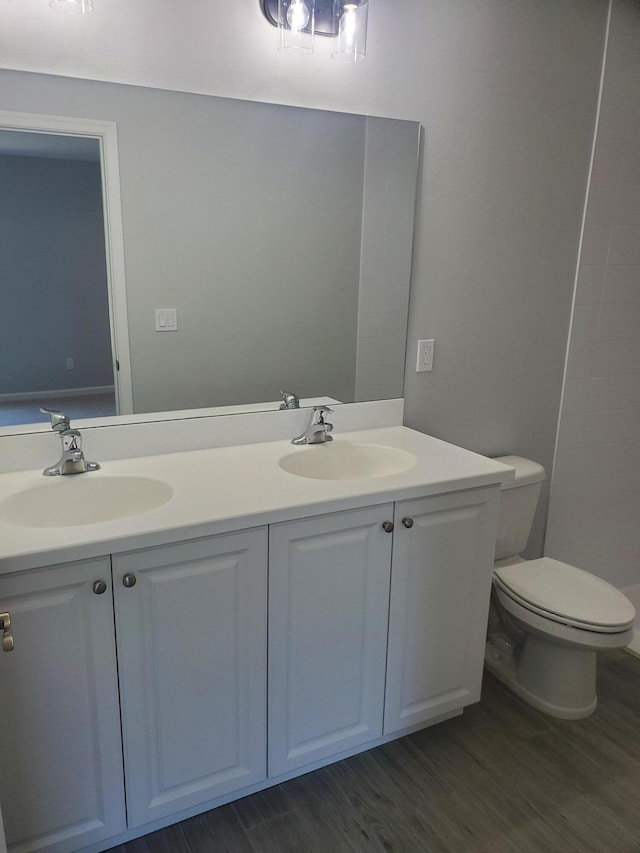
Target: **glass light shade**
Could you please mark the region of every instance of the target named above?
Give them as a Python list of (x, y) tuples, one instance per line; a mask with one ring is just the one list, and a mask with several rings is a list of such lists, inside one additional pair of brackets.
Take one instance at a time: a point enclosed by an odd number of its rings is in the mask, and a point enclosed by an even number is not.
[(49, 5), (52, 9), (63, 12), (73, 14), (85, 14), (93, 11), (93, 4), (92, 0), (50, 0)]
[(278, 50), (287, 53), (298, 53), (303, 54), (313, 52), (313, 45), (315, 29), (315, 0), (278, 0)]
[(339, 60), (355, 62), (364, 59), (366, 54), (366, 46), (369, 0), (335, 0), (335, 13), (339, 20), (337, 42), (336, 48), (332, 53), (332, 57)]

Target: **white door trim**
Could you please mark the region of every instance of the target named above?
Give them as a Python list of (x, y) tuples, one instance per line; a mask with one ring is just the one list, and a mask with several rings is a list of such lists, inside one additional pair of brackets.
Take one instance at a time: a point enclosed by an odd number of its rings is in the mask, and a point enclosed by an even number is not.
[(117, 414), (131, 414), (133, 410), (133, 399), (128, 327), (123, 232), (117, 133), (116, 123), (82, 118), (0, 111), (0, 129), (89, 137), (97, 139), (100, 143), (104, 223), (110, 326), (116, 394)]
[(6, 841), (5, 837), (4, 828), (1, 811), (0, 812), (0, 853), (7, 853)]

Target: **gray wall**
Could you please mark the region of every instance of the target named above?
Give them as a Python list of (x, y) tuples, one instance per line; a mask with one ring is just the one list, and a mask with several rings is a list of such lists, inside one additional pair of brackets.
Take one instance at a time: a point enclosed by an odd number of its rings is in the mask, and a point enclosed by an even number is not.
[[(113, 385), (107, 294), (100, 166), (95, 163), (0, 155), (0, 395), (36, 391), (48, 391)], [(67, 357), (74, 358), (74, 370), (66, 370)]]
[(367, 117), (366, 122), (366, 139), (364, 157), (364, 180), (356, 374), (356, 401), (394, 398), (403, 386), (407, 317), (410, 284), (419, 138), (414, 123)]
[[(551, 471), (578, 243), (595, 119), (607, 13), (607, 2), (527, 2), (488, 2), (436, 4), (443, 18), (438, 29), (446, 37), (440, 54), (426, 61), (441, 89), (430, 84), (425, 113), (426, 136), (418, 243), (413, 273), (405, 395), (407, 425), (488, 455), (512, 453), (535, 459)], [(415, 374), (414, 347), (418, 338), (435, 338), (434, 372)], [(544, 494), (528, 551), (530, 556), (541, 554), (547, 506)]]
[[(117, 106), (124, 221), (129, 322), (136, 412), (277, 400), (281, 387), (293, 390), (303, 397), (328, 395), (343, 400), (353, 400), (363, 175), (364, 119), (225, 100), (121, 88), (112, 94)], [(166, 306), (178, 308), (178, 333), (156, 334), (153, 328), (153, 308)]]
[(640, 582), (640, 86), (640, 3), (614, 0), (599, 123), (584, 228), (551, 498), (546, 553), (588, 570), (621, 587)]

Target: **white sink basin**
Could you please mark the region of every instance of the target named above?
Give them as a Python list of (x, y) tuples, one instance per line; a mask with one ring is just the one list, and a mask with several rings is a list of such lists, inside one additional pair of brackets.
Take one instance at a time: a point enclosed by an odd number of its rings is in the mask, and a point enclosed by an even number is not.
[(280, 467), (289, 473), (306, 478), (330, 480), (349, 480), (382, 477), (408, 470), (416, 464), (416, 458), (409, 452), (381, 445), (351, 443), (337, 440), (329, 443), (308, 446), (285, 456), (279, 460)]
[(170, 499), (173, 493), (169, 485), (161, 481), (149, 478), (128, 476), (96, 476), (92, 473), (47, 478), (42, 484), (17, 493), (0, 501), (0, 521), (23, 527), (42, 528), (63, 527), (90, 524), (124, 518), (146, 512), (162, 505)]

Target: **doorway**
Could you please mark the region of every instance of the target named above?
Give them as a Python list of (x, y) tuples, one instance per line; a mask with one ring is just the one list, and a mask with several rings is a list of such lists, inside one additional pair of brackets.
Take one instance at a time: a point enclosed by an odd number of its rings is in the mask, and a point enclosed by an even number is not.
[[(9, 122), (0, 122), (0, 426), (18, 426), (47, 420), (39, 406), (63, 410), (72, 420), (132, 412), (119, 194), (114, 125), (41, 116), (16, 116)], [(112, 144), (110, 172), (104, 159), (109, 140)], [(75, 122), (74, 134), (68, 124)]]

